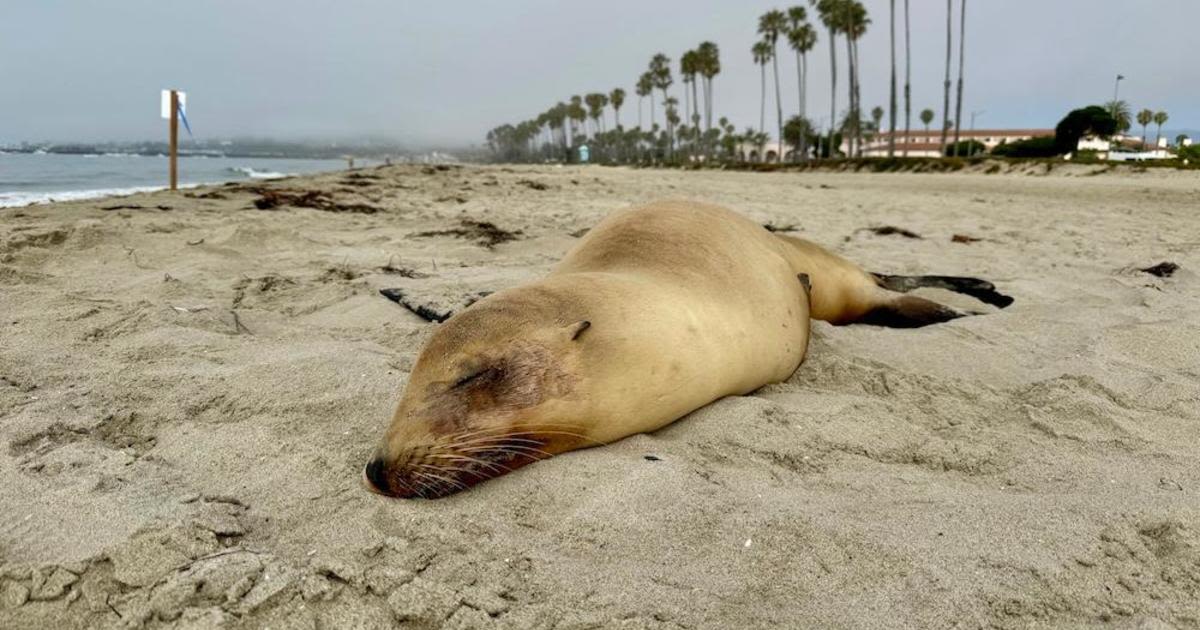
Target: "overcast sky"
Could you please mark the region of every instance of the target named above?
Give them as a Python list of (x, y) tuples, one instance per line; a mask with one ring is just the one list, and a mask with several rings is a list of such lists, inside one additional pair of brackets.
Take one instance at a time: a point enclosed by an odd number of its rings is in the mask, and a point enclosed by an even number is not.
[[(680, 53), (706, 39), (720, 45), (722, 69), (714, 84), (716, 111), (744, 128), (758, 123), (759, 73), (750, 56), (758, 14), (784, 4), (754, 0), (610, 0), (602, 3), (556, 0), (455, 1), (373, 0), (4, 0), (0, 31), (0, 141), (129, 140), (159, 138), (163, 125), (159, 118), (159, 88), (176, 86), (189, 92), (189, 117), (198, 138), (248, 135), (299, 138), (382, 136), (423, 145), (477, 144), (492, 126), (531, 117), (571, 95), (623, 87), (631, 94), (621, 116), (627, 125), (638, 120), (633, 84), (655, 51), (671, 56), (676, 73)], [(1111, 99), (1115, 74), (1124, 74), (1120, 95), (1137, 111), (1143, 107), (1169, 112), (1168, 130), (1200, 128), (1200, 64), (1194, 62), (1200, 0), (1161, 0), (1135, 5), (1109, 0), (971, 0), (967, 6), (965, 112), (981, 110), (976, 127), (1052, 127), (1069, 108)], [(914, 113), (927, 106), (940, 113), (945, 43), (945, 4), (939, 0), (911, 0)], [(862, 96), (865, 109), (887, 103), (889, 0), (865, 0), (873, 23), (860, 45)], [(823, 125), (829, 114), (829, 49), (824, 31), (810, 56), (809, 111)], [(781, 47), (780, 68), (785, 114), (798, 108), (794, 55)], [(846, 105), (844, 65), (839, 66), (839, 108)], [(844, 43), (837, 48), (839, 64), (845, 64)]]

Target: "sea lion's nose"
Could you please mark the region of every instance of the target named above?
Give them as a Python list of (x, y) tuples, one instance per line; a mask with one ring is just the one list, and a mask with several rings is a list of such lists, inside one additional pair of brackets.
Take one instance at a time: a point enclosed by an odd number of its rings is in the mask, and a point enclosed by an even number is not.
[(364, 470), (364, 477), (369, 487), (373, 490), (382, 494), (387, 494), (389, 489), (385, 470), (386, 466), (382, 458), (376, 457), (367, 464)]

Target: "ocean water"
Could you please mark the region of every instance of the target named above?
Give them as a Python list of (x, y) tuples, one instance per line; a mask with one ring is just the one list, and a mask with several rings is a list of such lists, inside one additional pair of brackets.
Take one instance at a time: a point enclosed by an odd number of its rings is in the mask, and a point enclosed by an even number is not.
[[(0, 207), (24, 206), (33, 203), (43, 203), (129, 194), (165, 188), (168, 182), (168, 161), (166, 157), (129, 155), (125, 154), (79, 155), (0, 153)], [(345, 169), (347, 164), (341, 160), (193, 157), (179, 158), (179, 182), (182, 187), (254, 179), (269, 179), (291, 175)], [(356, 160), (356, 167), (363, 162)]]

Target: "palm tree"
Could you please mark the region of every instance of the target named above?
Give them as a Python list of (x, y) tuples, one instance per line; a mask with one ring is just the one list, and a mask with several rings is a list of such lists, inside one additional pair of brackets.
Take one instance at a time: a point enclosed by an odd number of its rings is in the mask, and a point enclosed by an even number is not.
[(696, 59), (694, 51), (688, 50), (683, 53), (679, 59), (680, 65), (679, 70), (685, 98), (684, 106), (685, 104), (684, 119), (690, 119), (690, 105), (691, 95), (688, 85), (694, 81), (697, 72), (696, 67)]
[(585, 101), (588, 108), (588, 115), (593, 121), (593, 137), (602, 131), (601, 125), (603, 112), (608, 103), (608, 97), (603, 93), (590, 93), (585, 96)]
[(563, 102), (558, 102), (548, 113), (550, 126), (552, 130), (557, 129), (559, 133), (561, 148), (566, 151), (569, 143), (566, 134), (566, 130), (564, 124), (568, 118), (569, 106)]
[[(884, 110), (881, 106), (877, 106), (872, 109), (871, 114), (873, 125), (873, 130), (876, 136), (879, 134), (882, 120), (885, 114)], [(889, 146), (889, 156), (890, 158), (894, 146)]]
[(946, 28), (947, 33), (946, 46), (946, 57), (944, 87), (943, 124), (941, 139), (941, 149), (940, 154), (944, 156), (947, 143), (947, 134), (949, 127), (949, 103), (951, 82), (950, 77), (952, 38), (952, 0), (947, 0), (947, 5)]
[(619, 110), (622, 106), (624, 102), (626, 94), (625, 90), (621, 88), (614, 88), (609, 95), (609, 100), (614, 110), (614, 114), (615, 128), (620, 128), (619, 114)]
[(765, 71), (765, 64), (770, 60), (772, 53), (771, 45), (765, 41), (759, 41), (754, 44), (751, 50), (753, 59), (756, 64), (760, 65), (761, 85), (760, 112), (760, 125), (759, 132), (763, 132), (765, 125), (765, 98), (766, 94)]
[(1107, 102), (1104, 107), (1117, 122), (1117, 131), (1120, 133), (1131, 129), (1132, 119), (1131, 111), (1127, 102), (1123, 100), (1116, 100)]
[[(684, 82), (691, 84), (691, 112), (688, 118), (695, 127), (699, 128), (699, 105), (697, 95), (696, 81), (702, 65), (702, 60), (699, 52), (695, 50), (688, 50), (681, 58), (681, 75)], [(687, 90), (685, 86), (685, 101), (688, 97)]]
[(926, 108), (921, 111), (919, 115), (920, 120), (924, 124), (926, 136), (929, 134), (929, 127), (935, 117), (935, 113), (932, 109)]
[(697, 49), (700, 59), (700, 73), (705, 80), (705, 114), (706, 130), (711, 130), (712, 100), (712, 79), (721, 71), (718, 46), (709, 40), (701, 43)]
[(815, 7), (822, 22), (828, 30), (831, 56), (831, 84), (830, 125), (828, 133), (829, 156), (834, 155), (832, 146), (836, 124), (836, 89), (837, 85), (835, 36), (837, 31), (837, 5), (840, 0), (810, 0), (811, 5)]
[[(673, 82), (673, 80), (670, 69), (670, 59), (664, 53), (658, 53), (652, 59), (649, 66), (649, 72), (654, 86), (663, 92), (664, 107), (668, 98), (667, 90)], [(674, 124), (667, 120), (668, 147), (673, 153), (673, 134)]]
[[(799, 117), (809, 125), (806, 116), (806, 98), (807, 54), (815, 45), (817, 37), (816, 32), (806, 20), (807, 16), (803, 6), (794, 6), (788, 9), (788, 16), (791, 26), (788, 32), (789, 43), (796, 53), (797, 59), (799, 110)], [(801, 160), (805, 159), (807, 155), (807, 134), (800, 136), (800, 144), (797, 153)]]
[[(773, 67), (777, 113), (777, 138), (782, 144), (783, 120), (777, 58), (777, 42), (781, 34), (785, 33), (788, 27), (787, 16), (780, 10), (771, 10), (761, 16), (759, 20), (758, 31), (771, 46), (771, 59)], [(777, 156), (777, 160), (782, 160), (781, 150)]]
[(905, 109), (905, 142), (903, 154), (907, 158), (909, 140), (911, 117), (911, 59), (910, 36), (909, 11), (909, 0), (904, 0), (905, 49), (905, 83), (904, 87)]
[(672, 97), (667, 97), (664, 101), (665, 115), (668, 126), (668, 134), (667, 139), (668, 143), (669, 153), (673, 155), (675, 138), (674, 132), (675, 127), (682, 121), (678, 114), (677, 107), (678, 102), (676, 98)]
[(888, 151), (888, 157), (893, 157), (895, 150), (895, 130), (896, 126), (895, 122), (897, 105), (897, 96), (896, 92), (897, 84), (896, 77), (895, 48), (895, 0), (890, 0), (890, 32), (891, 68), (890, 91), (889, 128)]
[(871, 22), (862, 3), (855, 0), (843, 0), (844, 20), (843, 29), (847, 37), (847, 41), (852, 108), (852, 130), (856, 155), (861, 155), (862, 140), (861, 111), (861, 87), (859, 79), (858, 46), (858, 40), (865, 34), (867, 27)]
[[(639, 98), (639, 117), (638, 128), (642, 129), (641, 107), (642, 99), (647, 96), (651, 95), (653, 87), (653, 82), (648, 72), (644, 72), (639, 78), (635, 87), (635, 92)], [(653, 124), (653, 99), (651, 99), (651, 120)]]
[(1157, 126), (1155, 147), (1157, 147), (1161, 138), (1162, 125), (1168, 121), (1168, 114), (1163, 111), (1154, 112), (1153, 121)]
[(957, 100), (955, 121), (954, 154), (956, 158), (959, 150), (962, 110), (965, 38), (965, 6), (966, 0), (960, 0), (960, 25), (959, 38), (960, 46), (958, 66)]
[(1144, 109), (1139, 111), (1136, 117), (1137, 123), (1143, 126), (1142, 143), (1142, 148), (1144, 149), (1146, 142), (1146, 128), (1153, 120), (1154, 114), (1155, 113), (1148, 109)]
[(571, 97), (568, 112), (568, 116), (572, 122), (572, 126), (570, 143), (573, 147), (578, 130), (583, 129), (587, 115), (583, 105), (582, 97), (575, 95)]

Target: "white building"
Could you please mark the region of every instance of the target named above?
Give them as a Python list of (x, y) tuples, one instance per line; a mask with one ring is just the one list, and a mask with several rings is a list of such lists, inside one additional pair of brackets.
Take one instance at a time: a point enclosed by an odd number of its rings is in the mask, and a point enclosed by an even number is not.
[[(894, 156), (923, 157), (938, 157), (942, 155), (942, 135), (940, 131), (913, 130), (906, 135), (902, 130), (897, 130)], [(1035, 137), (1054, 136), (1054, 129), (983, 129), (979, 130), (963, 130), (958, 133), (960, 142), (974, 140), (981, 143), (989, 151), (1003, 143), (1027, 140)], [(888, 155), (890, 133), (882, 132), (865, 141), (862, 153), (865, 157), (884, 157)], [(946, 141), (949, 146), (954, 141), (954, 133), (952, 129), (947, 135)], [(841, 150), (847, 149), (844, 142)]]
[(1098, 159), (1117, 161), (1138, 161), (1168, 159), (1172, 157), (1168, 149), (1169, 145), (1167, 138), (1161, 137), (1153, 142), (1149, 141), (1143, 142), (1140, 136), (1118, 135), (1108, 139), (1091, 136), (1082, 137), (1077, 146), (1077, 150), (1081, 151), (1086, 150), (1096, 151)]

